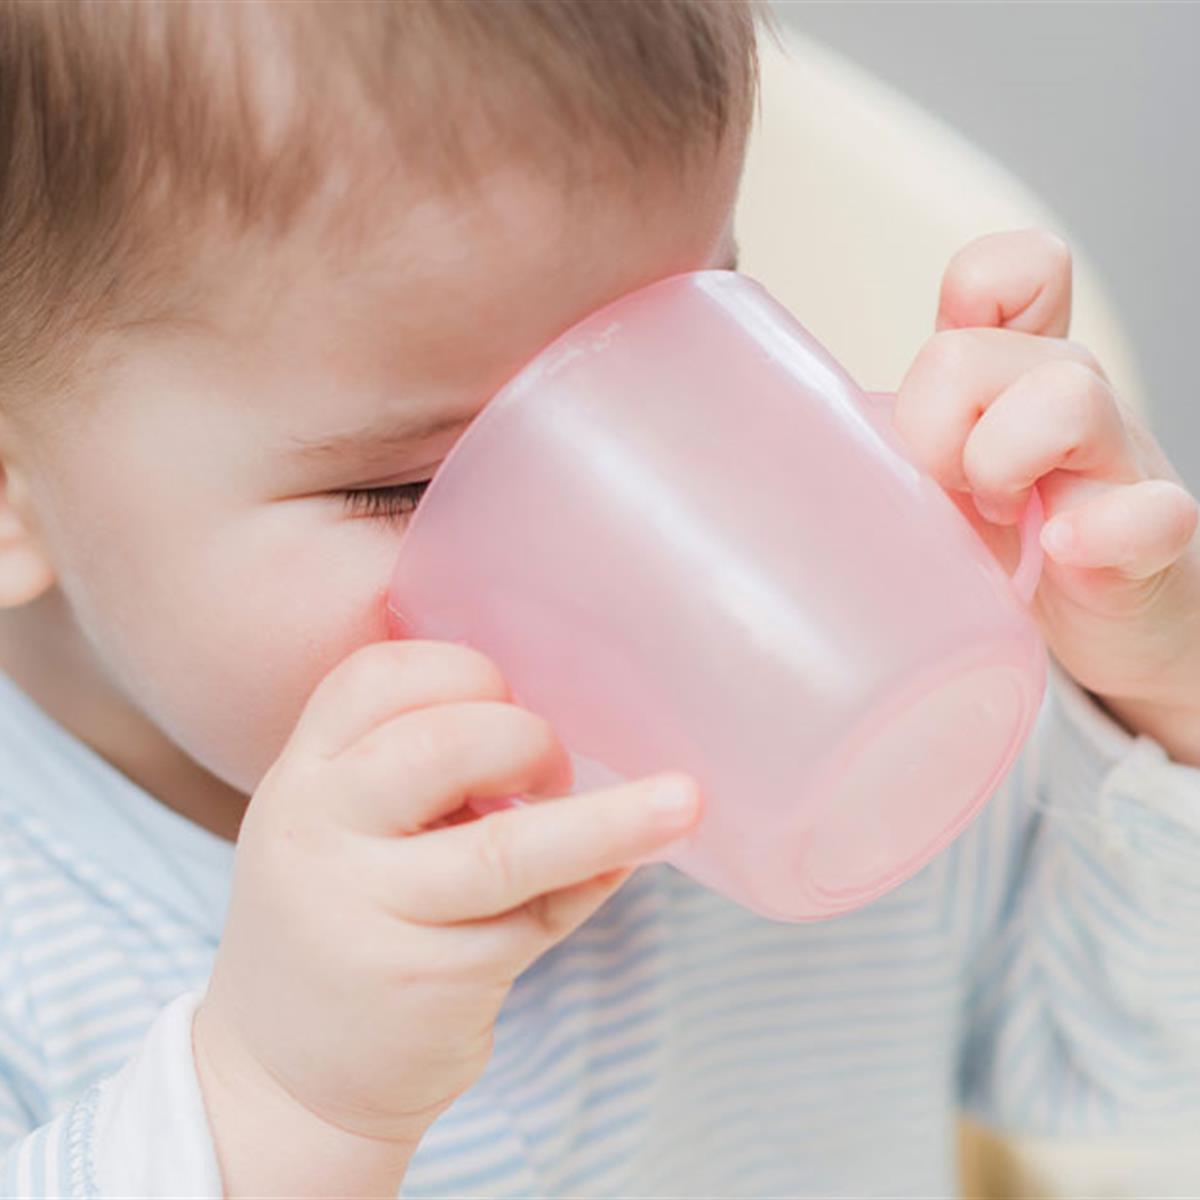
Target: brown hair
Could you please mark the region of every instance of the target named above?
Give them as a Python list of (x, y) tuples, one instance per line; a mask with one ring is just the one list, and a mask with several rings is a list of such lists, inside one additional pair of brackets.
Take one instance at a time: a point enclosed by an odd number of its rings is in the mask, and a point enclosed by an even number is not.
[(614, 151), (636, 171), (691, 168), (748, 125), (757, 88), (756, 19), (771, 27), (770, 12), (757, 0), (346, 0), (335, 3), (158, 3), (141, 0), (0, 0), (0, 404), (61, 384), (90, 333), (144, 316), (205, 229), (277, 237), (303, 219), (319, 219), (327, 230), (345, 222), (365, 170), (401, 175), (407, 188), (447, 190), (469, 186), (490, 165), (521, 155), (570, 182), (599, 169), (598, 148)]

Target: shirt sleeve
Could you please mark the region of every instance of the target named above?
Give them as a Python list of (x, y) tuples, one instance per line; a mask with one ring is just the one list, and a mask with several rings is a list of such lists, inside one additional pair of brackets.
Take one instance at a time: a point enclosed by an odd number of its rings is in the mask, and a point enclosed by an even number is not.
[(1026, 831), (1014, 859), (1003, 917), (979, 954), (970, 980), (960, 1082), (965, 1106), (993, 1126), (1029, 1134), (1073, 1136), (1119, 1133), (1164, 1135), (1174, 1129), (1199, 1129), (1200, 1105), (1200, 769), (1173, 762), (1155, 740), (1122, 730), (1057, 664), (1053, 664), (1045, 718), (1026, 752)]
[[(192, 1018), (203, 992), (198, 990), (181, 995), (165, 1007), (152, 1024), (137, 1052), (119, 1071), (89, 1088), (73, 1105), (34, 1130), (22, 1133), (23, 1109), (19, 1086), (0, 1087), (0, 1109), (9, 1141), (0, 1166), (0, 1194), (9, 1197), (221, 1197), (220, 1174), (195, 1069), (191, 1041)], [(18, 1078), (15, 1069), (7, 1068), (8, 1081)]]

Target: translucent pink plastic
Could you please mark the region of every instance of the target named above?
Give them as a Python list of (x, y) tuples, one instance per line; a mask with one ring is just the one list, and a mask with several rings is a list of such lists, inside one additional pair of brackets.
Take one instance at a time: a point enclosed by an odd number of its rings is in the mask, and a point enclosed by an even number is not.
[(861, 906), (908, 878), (959, 834), (996, 788), (1031, 728), (1045, 687), (1045, 648), (1027, 608), (1040, 572), (1040, 503), (1035, 492), (1023, 520), (1023, 559), (1011, 581), (946, 493), (908, 459), (891, 426), (888, 396), (866, 396), (810, 334), (756, 282), (736, 272), (704, 271), (660, 280), (592, 314), (549, 345), (492, 399), (445, 460), (405, 535), (388, 597), (396, 635), (470, 643), (497, 662), (521, 704), (548, 718), (574, 756), (577, 789), (675, 767), (699, 781), (707, 807), (695, 833), (670, 847), (665, 861), (765, 916), (788, 920), (818, 919)]

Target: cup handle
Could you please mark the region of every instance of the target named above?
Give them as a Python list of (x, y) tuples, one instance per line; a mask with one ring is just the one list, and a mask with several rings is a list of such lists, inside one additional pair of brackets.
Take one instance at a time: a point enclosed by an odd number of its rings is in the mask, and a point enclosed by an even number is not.
[[(1019, 523), (1021, 550), (1019, 562), (1010, 578), (1011, 585), (1019, 598), (1026, 604), (1031, 604), (1037, 589), (1043, 566), (1043, 552), (1040, 535), (1044, 520), (1044, 506), (1038, 489), (1035, 485), (1030, 490), (1028, 501)], [(870, 401), (886, 407), (889, 418), (895, 401), (895, 393), (885, 392), (865, 392), (865, 396)]]

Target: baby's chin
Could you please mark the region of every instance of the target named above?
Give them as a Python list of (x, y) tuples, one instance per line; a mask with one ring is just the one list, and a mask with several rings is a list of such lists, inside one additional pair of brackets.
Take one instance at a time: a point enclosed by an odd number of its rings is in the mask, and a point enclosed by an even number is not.
[(266, 723), (247, 719), (237, 731), (222, 730), (211, 738), (206, 738), (192, 749), (184, 748), (197, 767), (211, 776), (214, 782), (248, 799), (253, 795), (285, 747), (291, 726), (282, 729), (283, 721)]
[(159, 800), (206, 828), (233, 839), (243, 810), (284, 748), (294, 719), (284, 712), (266, 713), (214, 703), (198, 709), (195, 694), (191, 703), (175, 708), (171, 706), (150, 707), (159, 746), (146, 755), (142, 777), (135, 780)]

